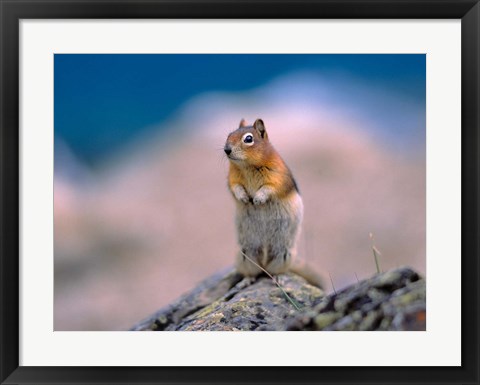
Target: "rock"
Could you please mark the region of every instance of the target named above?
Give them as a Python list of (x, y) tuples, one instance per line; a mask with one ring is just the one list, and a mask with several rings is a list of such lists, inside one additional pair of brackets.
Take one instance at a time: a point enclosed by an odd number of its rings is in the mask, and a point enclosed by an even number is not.
[(284, 330), (420, 330), (426, 330), (426, 291), (425, 280), (412, 270), (406, 267), (375, 275), (369, 279), (360, 282), (337, 293), (325, 296), (320, 302), (304, 315), (296, 317), (290, 321)]
[(426, 296), (425, 281), (411, 269), (404, 267), (377, 275), (335, 293), (327, 295), (319, 288), (309, 284), (301, 277), (292, 273), (283, 274), (276, 278), (282, 290), (268, 276), (261, 276), (256, 279), (243, 278), (232, 269), (215, 275), (205, 281), (170, 305), (134, 326), (131, 330), (186, 330), (190, 331), (205, 330), (213, 331), (256, 330), (426, 330)]
[(158, 331), (165, 330), (174, 330), (175, 326), (184, 318), (204, 308), (208, 305), (224, 296), (227, 293), (242, 280), (242, 276), (236, 273), (233, 268), (228, 270), (218, 273), (202, 282), (195, 288), (170, 305), (160, 310), (151, 316), (135, 325), (131, 330), (154, 330)]

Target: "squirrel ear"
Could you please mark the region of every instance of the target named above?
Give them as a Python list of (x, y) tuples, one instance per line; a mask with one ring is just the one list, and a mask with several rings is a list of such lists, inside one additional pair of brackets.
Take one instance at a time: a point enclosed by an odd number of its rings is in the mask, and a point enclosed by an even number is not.
[(267, 138), (267, 134), (263, 120), (259, 119), (257, 119), (253, 125), (254, 127), (262, 138)]
[(239, 128), (242, 128), (247, 126), (247, 124), (245, 120), (245, 119), (242, 118), (239, 124)]

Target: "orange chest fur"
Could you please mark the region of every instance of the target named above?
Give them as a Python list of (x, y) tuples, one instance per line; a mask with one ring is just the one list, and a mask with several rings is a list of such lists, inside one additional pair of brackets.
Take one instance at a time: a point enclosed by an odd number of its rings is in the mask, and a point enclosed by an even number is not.
[(229, 184), (231, 188), (236, 184), (242, 185), (250, 196), (252, 196), (263, 186), (268, 185), (278, 196), (282, 196), (291, 184), (288, 169), (282, 165), (275, 165), (275, 168), (271, 165), (259, 167), (240, 167), (231, 163), (229, 174)]

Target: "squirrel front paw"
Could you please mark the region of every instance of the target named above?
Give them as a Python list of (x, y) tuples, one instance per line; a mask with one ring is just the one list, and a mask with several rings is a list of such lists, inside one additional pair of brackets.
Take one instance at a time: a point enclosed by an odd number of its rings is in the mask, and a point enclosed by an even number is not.
[(262, 191), (258, 191), (255, 195), (253, 199), (253, 202), (256, 206), (257, 205), (265, 204), (266, 203), (268, 199), (268, 195), (266, 194)]
[(246, 195), (239, 197), (236, 198), (240, 201), (246, 204), (250, 202), (250, 197), (249, 199), (248, 195), (244, 194)]
[(250, 198), (243, 187), (239, 185), (236, 185), (233, 189), (233, 193), (236, 199), (246, 204), (250, 202)]

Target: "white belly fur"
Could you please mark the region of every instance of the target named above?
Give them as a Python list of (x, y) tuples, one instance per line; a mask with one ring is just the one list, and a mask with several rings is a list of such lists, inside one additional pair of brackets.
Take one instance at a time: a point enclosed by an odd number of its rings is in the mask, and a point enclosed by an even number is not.
[[(287, 270), (291, 260), (295, 253), (295, 248), (303, 215), (303, 203), (299, 194), (295, 192), (286, 199), (279, 200), (273, 199), (262, 205), (245, 204), (238, 201), (236, 219), (238, 242), (243, 252), (272, 274), (278, 274)], [(237, 260), (237, 266), (240, 272), (246, 275), (255, 275), (260, 273), (259, 269), (240, 254)]]

